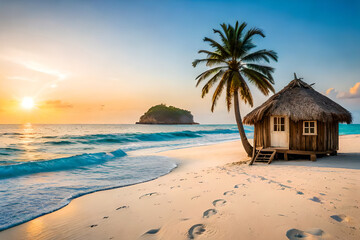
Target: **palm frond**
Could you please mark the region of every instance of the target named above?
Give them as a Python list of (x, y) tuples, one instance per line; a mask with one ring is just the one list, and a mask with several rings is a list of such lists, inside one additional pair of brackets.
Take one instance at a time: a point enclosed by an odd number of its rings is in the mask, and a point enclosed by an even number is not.
[(239, 79), (239, 87), (233, 89), (239, 91), (241, 99), (243, 100), (245, 104), (248, 103), (252, 108), (253, 104), (253, 98), (250, 90), (246, 82), (239, 72), (236, 72), (235, 76)]
[(226, 99), (224, 100), (226, 100), (227, 110), (230, 111), (231, 107), (233, 94), (234, 92), (231, 87), (231, 79), (229, 76), (227, 83), (226, 95)]
[(242, 35), (243, 32), (247, 25), (246, 21), (245, 23), (244, 21), (237, 29), (236, 33), (236, 37), (237, 39), (241, 39)]
[(219, 71), (204, 85), (202, 89), (202, 98), (206, 97), (205, 96), (209, 91), (212, 86), (223, 76), (225, 72), (224, 70), (221, 70)]
[(219, 31), (221, 30), (213, 29), (213, 32), (217, 34), (219, 34), (220, 37), (223, 44), (224, 50), (225, 48), (228, 52), (229, 48), (229, 42), (227, 38), (227, 37), (224, 36), (223, 32)]
[(267, 96), (268, 95), (270, 91), (275, 92), (275, 91), (272, 85), (269, 81), (266, 76), (261, 73), (251, 69), (244, 68), (242, 71), (250, 82), (254, 84), (263, 94)]
[(197, 76), (195, 80), (198, 80), (196, 84), (196, 87), (204, 80), (208, 77), (209, 77), (213, 74), (224, 68), (227, 68), (224, 66), (220, 66), (222, 67), (216, 67), (208, 70), (202, 73), (198, 76)]
[(195, 67), (200, 63), (204, 63), (205, 62), (207, 66), (212, 66), (212, 65), (224, 63), (227, 64), (227, 62), (222, 60), (218, 59), (204, 58), (206, 59), (198, 59), (194, 60), (192, 64), (194, 68)]
[(272, 84), (274, 84), (274, 82), (272, 74), (273, 73), (275, 69), (272, 67), (264, 65), (260, 65), (251, 63), (247, 63), (249, 64), (246, 64), (245, 68), (248, 68), (259, 72), (265, 75)]
[(226, 58), (230, 56), (230, 53), (223, 47), (225, 46), (223, 46), (214, 40), (206, 37), (204, 39), (205, 42), (209, 42), (211, 47), (215, 48), (215, 49), (221, 53), (222, 56)]
[(249, 41), (251, 41), (252, 37), (256, 35), (258, 35), (264, 38), (265, 36), (265, 35), (261, 29), (257, 28), (250, 28), (252, 29), (248, 30), (243, 39), (243, 44), (245, 44)]
[(241, 38), (242, 38), (243, 31), (247, 25), (244, 21), (239, 27), (237, 22), (234, 32), (234, 42), (233, 55), (236, 60), (238, 58), (247, 51), (246, 50), (243, 46)]
[(207, 54), (207, 58), (216, 59), (224, 60), (222, 55), (216, 52), (212, 52), (207, 50), (199, 50), (198, 53), (203, 53)]
[(223, 23), (224, 24), (220, 24), (220, 25), (222, 29), (225, 34), (226, 38), (226, 40), (228, 43), (230, 38), (229, 33), (229, 31), (230, 25)]
[(277, 58), (277, 53), (271, 50), (262, 49), (264, 50), (259, 50), (251, 53), (245, 56), (241, 59), (244, 62), (254, 62), (264, 60), (267, 62), (270, 62), (270, 59), (277, 61), (278, 57)]
[(216, 105), (217, 101), (221, 95), (223, 89), (229, 76), (230, 71), (226, 71), (223, 75), (217, 87), (214, 92), (212, 99), (212, 103), (211, 110), (213, 112)]

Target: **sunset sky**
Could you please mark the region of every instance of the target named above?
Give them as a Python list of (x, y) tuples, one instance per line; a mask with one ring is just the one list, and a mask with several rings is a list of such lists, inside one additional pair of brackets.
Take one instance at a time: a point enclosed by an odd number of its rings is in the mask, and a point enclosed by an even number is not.
[[(294, 71), (308, 83), (315, 83), (314, 88), (330, 97), (352, 112), (355, 123), (360, 123), (360, 8), (359, 1), (256, 1), (217, 1), (213, 0), (163, 1), (29, 1), (0, 0), (0, 123), (134, 123), (152, 105), (163, 103), (190, 110), (198, 123), (235, 123), (233, 114), (226, 111), (225, 100), (221, 100), (213, 114), (210, 110), (210, 96), (201, 99), (201, 88), (195, 88), (195, 77), (203, 71), (205, 67), (193, 68), (191, 62), (198, 57), (197, 50), (210, 48), (201, 40), (205, 37), (214, 37), (212, 30), (224, 22), (234, 24), (236, 20), (247, 22), (250, 27), (256, 26), (264, 30), (266, 38), (256, 40), (258, 47), (275, 50), (279, 56), (279, 63), (272, 64), (276, 69), (274, 76), (276, 91), (281, 90), (293, 77)], [(256, 89), (252, 88), (256, 106), (267, 99)], [(24, 107), (24, 98), (34, 99), (34, 107), (30, 109)], [(243, 116), (250, 111), (250, 107), (242, 105)]]

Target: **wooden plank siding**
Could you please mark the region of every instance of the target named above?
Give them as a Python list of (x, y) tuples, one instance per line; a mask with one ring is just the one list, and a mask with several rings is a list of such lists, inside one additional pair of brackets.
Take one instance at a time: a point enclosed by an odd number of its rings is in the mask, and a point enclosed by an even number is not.
[[(317, 135), (303, 135), (303, 121), (294, 122), (290, 118), (289, 123), (289, 150), (310, 151), (322, 152), (326, 152), (337, 151), (339, 148), (339, 129), (338, 122), (321, 122), (317, 121)], [(266, 148), (271, 147), (270, 130), (270, 117), (267, 117), (261, 121), (255, 124), (254, 128), (254, 132), (255, 146), (260, 147)]]
[(289, 123), (290, 127), (289, 136), (289, 148), (290, 150), (311, 151), (316, 151), (317, 147), (318, 135), (303, 135), (303, 121), (293, 122), (295, 121), (290, 120)]
[(294, 122), (290, 120), (289, 145), (289, 150), (312, 151), (322, 152), (331, 151), (338, 151), (338, 122), (334, 123), (322, 122), (317, 121), (317, 135), (303, 135), (303, 121)]
[(260, 122), (256, 123), (254, 127), (254, 136), (256, 147), (270, 147), (270, 118), (268, 117), (266, 118)]

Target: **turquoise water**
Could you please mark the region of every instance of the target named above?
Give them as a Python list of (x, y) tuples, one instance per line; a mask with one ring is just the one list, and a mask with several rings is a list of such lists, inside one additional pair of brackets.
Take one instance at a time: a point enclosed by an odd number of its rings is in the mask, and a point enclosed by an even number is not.
[[(176, 160), (164, 157), (155, 156), (151, 154), (161, 151), (227, 141), (238, 140), (239, 136), (236, 125), (123, 125), (0, 125), (0, 230), (5, 229), (58, 209), (68, 204), (70, 200), (79, 196), (96, 191), (129, 185), (147, 181), (168, 173), (177, 166)], [(360, 123), (350, 125), (339, 125), (340, 135), (349, 134), (360, 134)], [(245, 126), (246, 133), (250, 139), (253, 135), (253, 127)]]
[(360, 124), (339, 124), (339, 135), (347, 135), (356, 134), (360, 134)]

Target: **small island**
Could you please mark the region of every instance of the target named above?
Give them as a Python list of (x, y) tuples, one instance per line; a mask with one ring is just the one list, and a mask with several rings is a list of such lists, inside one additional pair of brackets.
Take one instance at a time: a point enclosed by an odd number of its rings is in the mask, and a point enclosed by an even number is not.
[(143, 114), (140, 118), (139, 122), (136, 122), (136, 124), (199, 124), (195, 122), (194, 123), (193, 116), (190, 111), (174, 107), (175, 106), (166, 106), (165, 104), (162, 104), (151, 107), (144, 115)]

